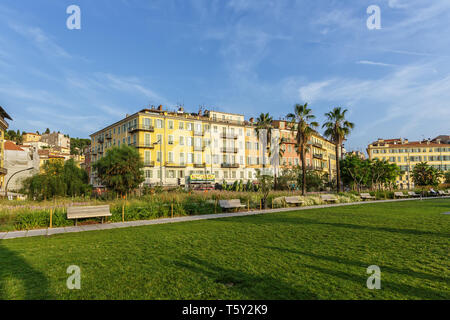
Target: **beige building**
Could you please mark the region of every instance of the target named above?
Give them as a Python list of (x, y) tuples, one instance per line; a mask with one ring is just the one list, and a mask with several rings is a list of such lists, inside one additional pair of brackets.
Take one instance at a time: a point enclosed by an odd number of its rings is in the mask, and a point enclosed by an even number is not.
[(385, 160), (397, 164), (404, 173), (396, 182), (400, 188), (413, 188), (414, 184), (412, 180), (411, 173), (417, 163), (421, 162), (425, 162), (437, 169), (444, 171), (450, 171), (450, 141), (445, 139), (446, 136), (440, 136), (432, 140), (412, 141), (405, 139), (379, 139), (368, 146), (367, 151), (369, 159), (376, 159)]

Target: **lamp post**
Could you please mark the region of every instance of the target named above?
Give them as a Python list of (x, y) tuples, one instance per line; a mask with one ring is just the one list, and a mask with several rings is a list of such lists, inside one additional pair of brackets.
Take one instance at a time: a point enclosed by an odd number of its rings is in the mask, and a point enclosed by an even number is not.
[(21, 170), (20, 170), (11, 175), (7, 181), (5, 188), (5, 196), (7, 199), (8, 195), (8, 185), (10, 181), (16, 174), (30, 170), (32, 170), (35, 168), (33, 167), (29, 168)]

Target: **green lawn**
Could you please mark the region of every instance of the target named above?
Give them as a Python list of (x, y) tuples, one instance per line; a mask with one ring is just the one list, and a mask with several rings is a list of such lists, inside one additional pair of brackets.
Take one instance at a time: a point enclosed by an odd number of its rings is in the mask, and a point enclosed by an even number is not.
[[(6, 299), (450, 299), (449, 271), (450, 215), (440, 214), (450, 211), (450, 200), (435, 200), (372, 204), (232, 218), (78, 233), (0, 241), (0, 299)], [(81, 269), (81, 290), (68, 290), (66, 286), (66, 270), (69, 265), (78, 265)], [(381, 269), (381, 290), (369, 290), (366, 286), (367, 275), (366, 268), (370, 265), (378, 265)]]

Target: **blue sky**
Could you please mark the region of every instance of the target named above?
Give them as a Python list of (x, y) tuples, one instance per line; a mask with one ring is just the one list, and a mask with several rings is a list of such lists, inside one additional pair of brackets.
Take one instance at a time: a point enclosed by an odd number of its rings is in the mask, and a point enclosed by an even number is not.
[[(0, 103), (14, 119), (10, 128), (31, 131), (51, 129), (84, 138), (106, 125), (151, 104), (173, 108), (181, 102), (192, 113), (202, 104), (212, 109), (245, 114), (247, 119), (267, 111), (277, 119), (292, 111), (294, 103), (308, 102), (321, 123), (324, 119), (323, 114), (336, 106), (349, 108), (348, 117), (356, 126), (346, 145), (347, 149), (363, 150), (369, 142), (379, 138), (405, 137), (411, 139), (432, 138), (440, 134), (450, 134), (450, 0), (370, 0), (346, 1), (320, 0), (314, 1), (252, 0), (171, 0), (155, 1), (133, 0), (24, 0), (18, 1), (2, 0), (0, 4)], [(81, 30), (68, 30), (66, 26), (66, 7), (76, 3), (81, 9)], [(381, 8), (381, 30), (369, 30), (366, 25), (368, 6), (374, 4)]]

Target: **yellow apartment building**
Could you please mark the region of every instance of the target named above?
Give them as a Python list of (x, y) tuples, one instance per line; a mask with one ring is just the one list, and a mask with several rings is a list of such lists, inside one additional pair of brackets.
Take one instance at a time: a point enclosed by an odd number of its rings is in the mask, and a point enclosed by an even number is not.
[(6, 183), (4, 179), (7, 173), (7, 171), (4, 166), (4, 150), (5, 136), (5, 132), (8, 128), (9, 126), (7, 122), (6, 123), (6, 119), (11, 120), (13, 120), (12, 119), (0, 105), (0, 187), (1, 187)]
[[(202, 174), (209, 174), (214, 175), (214, 182), (237, 180), (244, 174), (239, 171), (244, 165), (244, 116), (240, 115), (206, 110), (198, 113), (187, 113), (181, 107), (176, 111), (166, 111), (160, 106), (156, 108), (143, 109), (91, 135), (91, 161), (95, 162), (103, 156), (109, 148), (123, 144), (135, 146), (139, 151), (144, 163), (145, 185), (175, 185), (188, 183), (191, 175)], [(91, 172), (91, 182), (95, 187), (100, 185), (95, 172)]]
[(450, 137), (446, 136), (441, 136), (432, 140), (414, 141), (408, 141), (408, 139), (380, 139), (368, 145), (367, 152), (370, 159), (386, 160), (392, 163), (396, 163), (405, 174), (397, 178), (396, 182), (399, 188), (404, 189), (409, 189), (414, 187), (414, 183), (411, 175), (415, 165), (420, 162), (425, 162), (437, 169), (444, 171), (450, 170)]
[(36, 133), (23, 133), (22, 136), (24, 145), (26, 143), (34, 142), (37, 142), (41, 141), (41, 135)]

